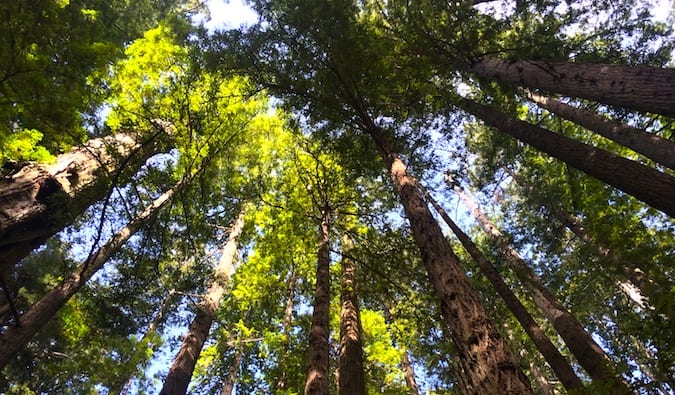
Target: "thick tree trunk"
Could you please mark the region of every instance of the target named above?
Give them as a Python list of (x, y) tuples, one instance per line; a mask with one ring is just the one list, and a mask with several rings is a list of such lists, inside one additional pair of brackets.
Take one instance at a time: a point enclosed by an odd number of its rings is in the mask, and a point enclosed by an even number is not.
[(499, 249), (518, 278), (531, 294), (535, 303), (559, 334), (579, 363), (593, 380), (603, 383), (609, 387), (611, 392), (615, 394), (628, 394), (633, 393), (618, 373), (614, 371), (611, 361), (600, 347), (585, 330), (575, 317), (559, 303), (555, 297), (542, 282), (535, 272), (531, 269), (520, 255), (509, 243), (499, 230), (464, 192), (458, 185), (454, 185), (455, 190), (484, 231), (495, 240)]
[(30, 340), (59, 310), (105, 263), (134, 233), (143, 226), (165, 205), (170, 201), (173, 196), (188, 180), (184, 179), (173, 188), (165, 192), (139, 214), (123, 228), (116, 233), (81, 265), (44, 296), (24, 314), (20, 318), (18, 325), (11, 326), (4, 334), (0, 335), (0, 369), (6, 365), (16, 353), (22, 349)]
[(414, 236), (430, 279), (441, 301), (441, 310), (445, 320), (450, 328), (451, 337), (458, 350), (458, 359), (467, 373), (467, 377), (474, 392), (480, 394), (528, 394), (532, 392), (528, 380), (522, 372), (515, 358), (507, 348), (501, 336), (492, 323), (460, 264), (459, 259), (453, 252), (444, 236), (440, 227), (433, 217), (417, 187), (416, 180), (408, 174), (405, 165), (391, 149), (389, 144), (378, 129), (373, 128), (369, 132), (380, 151), (386, 167), (390, 172), (396, 191), (400, 197)]
[(42, 165), (35, 163), (28, 163), (13, 174), (0, 178), (0, 273), (9, 273), (18, 261), (24, 257), (70, 223), (93, 203), (105, 197), (112, 185), (121, 183), (136, 172), (146, 159), (164, 149), (171, 130), (171, 125), (160, 121), (155, 121), (157, 129), (152, 137), (130, 133), (122, 133), (92, 140), (57, 157), (57, 162), (52, 165)]
[(238, 249), (237, 243), (244, 226), (244, 210), (235, 221), (230, 230), (229, 238), (223, 250), (219, 262), (214, 271), (213, 279), (207, 292), (197, 306), (196, 315), (189, 327), (188, 331), (184, 337), (180, 348), (173, 361), (159, 395), (182, 395), (186, 394), (194, 369), (197, 360), (207, 338), (218, 308), (226, 289), (226, 284), (232, 273)]
[(319, 243), (317, 264), (316, 283), (312, 318), (309, 336), (308, 365), (308, 371), (305, 388), (305, 395), (327, 395), (329, 388), (329, 320), (330, 298), (330, 254), (329, 250), (330, 236), (330, 219), (331, 213), (328, 208), (323, 208), (319, 232), (320, 239)]
[[(366, 395), (363, 361), (362, 339), (356, 287), (355, 262), (351, 259), (343, 255), (342, 263), (341, 294), (340, 335), (340, 349), (338, 363), (339, 378), (338, 395)], [(353, 243), (349, 237), (345, 235), (342, 244), (343, 252), (348, 253), (352, 249)]]
[(401, 360), (401, 366), (404, 372), (406, 384), (409, 390), (410, 395), (420, 395), (419, 388), (416, 379), (413, 367), (409, 357), (407, 349), (403, 350)]
[(586, 173), (633, 196), (675, 218), (675, 178), (657, 170), (553, 132), (509, 116), (497, 110), (471, 100), (461, 99), (458, 106), (481, 119), (484, 123), (516, 138), (547, 154), (563, 161), (569, 165)]
[(524, 60), (520, 61), (487, 57), (483, 57), (469, 65), (469, 70), (479, 76), (525, 87), (541, 89), (570, 96), (584, 98), (606, 104), (619, 106), (638, 111), (654, 113), (675, 118), (675, 69), (640, 66), (553, 62)]
[(485, 275), (531, 339), (567, 390), (577, 390), (583, 388), (583, 384), (574, 371), (570, 364), (548, 337), (544, 331), (537, 323), (505, 282), (499, 273), (468, 236), (461, 230), (432, 196), (420, 185), (422, 191), (427, 199), (441, 216)]
[(527, 92), (528, 98), (542, 107), (561, 117), (569, 120), (581, 126), (645, 156), (646, 157), (671, 169), (675, 169), (675, 142), (637, 128), (632, 127), (609, 119), (591, 111), (569, 105), (555, 99), (539, 95), (532, 92)]

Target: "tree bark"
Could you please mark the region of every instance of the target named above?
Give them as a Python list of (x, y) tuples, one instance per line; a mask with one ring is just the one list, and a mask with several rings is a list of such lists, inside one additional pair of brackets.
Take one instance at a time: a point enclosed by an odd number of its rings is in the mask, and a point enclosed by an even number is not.
[(649, 112), (675, 118), (675, 69), (638, 66), (556, 62), (502, 59), (491, 57), (483, 57), (469, 65), (468, 70), (479, 76), (525, 87), (540, 89), (575, 97), (579, 97), (610, 105), (614, 105), (642, 112)]
[(586, 173), (633, 196), (675, 218), (675, 178), (657, 170), (600, 149), (588, 145), (529, 123), (521, 121), (482, 104), (466, 99), (460, 99), (458, 106), (481, 119), (484, 123), (516, 138), (547, 154), (563, 161), (569, 165)]
[(226, 289), (226, 284), (232, 273), (238, 249), (237, 243), (244, 226), (244, 209), (231, 227), (227, 243), (223, 249), (221, 257), (214, 271), (213, 279), (207, 292), (197, 306), (197, 312), (189, 327), (188, 331), (184, 337), (180, 348), (173, 361), (159, 395), (182, 395), (186, 394), (194, 369), (197, 360), (207, 338), (218, 308)]
[(459, 228), (435, 199), (429, 193), (425, 188), (419, 185), (428, 200), (450, 228), (490, 282), (531, 339), (537, 348), (551, 367), (565, 388), (569, 391), (583, 389), (583, 384), (574, 371), (567, 359), (563, 356), (512, 291), (492, 264), (465, 233)]
[(60, 284), (55, 287), (44, 296), (24, 314), (20, 318), (18, 325), (11, 326), (4, 334), (0, 335), (0, 369), (5, 366), (59, 310), (106, 262), (132, 235), (148, 222), (164, 206), (169, 202), (176, 192), (188, 182), (187, 177), (175, 186), (161, 195), (125, 226), (116, 233), (81, 265), (65, 278)]
[(293, 263), (292, 262), (288, 282), (288, 294), (285, 308), (283, 326), (284, 339), (282, 353), (281, 353), (279, 365), (282, 369), (280, 377), (276, 384), (277, 391), (284, 391), (287, 387), (287, 365), (284, 360), (288, 357), (290, 346), (291, 327), (292, 323), (294, 305), (295, 289), (297, 277)]
[(478, 394), (527, 394), (532, 393), (529, 381), (522, 372), (515, 358), (507, 348), (501, 336), (492, 323), (460, 264), (459, 259), (454, 253), (425, 203), (414, 178), (408, 174), (405, 165), (393, 151), (379, 129), (373, 128), (369, 132), (380, 152), (393, 181), (397, 193), (400, 197), (414, 237), (419, 249), (430, 279), (441, 301), (441, 311), (451, 331), (451, 337), (458, 350), (457, 356), (467, 373), (467, 377), (474, 392)]
[[(356, 287), (355, 262), (343, 254), (342, 265), (341, 303), (342, 303), (340, 318), (340, 349), (338, 363), (339, 378), (338, 395), (366, 395), (363, 358), (362, 342), (357, 293)], [(343, 251), (347, 253), (353, 248), (353, 241), (345, 234), (342, 245)]]
[(329, 388), (329, 320), (330, 298), (330, 254), (329, 250), (330, 236), (330, 219), (331, 213), (329, 208), (325, 207), (322, 210), (322, 217), (319, 229), (319, 242), (315, 292), (312, 318), (309, 336), (308, 365), (308, 372), (305, 387), (305, 395), (327, 395)]
[(167, 137), (172, 133), (172, 127), (169, 123), (157, 120), (155, 124), (156, 128), (152, 137), (148, 138), (148, 134), (122, 133), (92, 140), (57, 157), (57, 162), (52, 165), (42, 165), (35, 163), (29, 163), (20, 168), (16, 173), (0, 178), (0, 273), (11, 272), (15, 264), (24, 257), (70, 223), (93, 203), (105, 197), (112, 185), (121, 183), (136, 172), (146, 159), (166, 148)]
[(234, 364), (230, 367), (227, 378), (224, 383), (221, 391), (221, 395), (232, 395), (235, 385), (237, 381), (238, 374), (243, 356), (242, 352), (238, 347), (235, 351), (235, 357)]
[(540, 106), (559, 116), (569, 120), (581, 126), (611, 140), (671, 169), (675, 169), (675, 142), (646, 131), (623, 124), (609, 119), (591, 111), (569, 105), (555, 99), (539, 95), (532, 92), (527, 92), (527, 97)]
[(413, 367), (409, 357), (407, 349), (403, 349), (402, 356), (401, 365), (404, 373), (406, 384), (409, 390), (410, 395), (420, 395), (419, 388), (416, 379)]
[(509, 243), (499, 230), (464, 192), (460, 186), (455, 184), (453, 187), (484, 231), (495, 240), (499, 249), (518, 278), (528, 290), (537, 306), (560, 335), (578, 362), (594, 381), (602, 383), (608, 387), (609, 393), (620, 394), (628, 394), (633, 393), (620, 375), (615, 372), (607, 355), (585, 330), (575, 317), (557, 301), (555, 297), (542, 282), (535, 272), (531, 269), (520, 255)]

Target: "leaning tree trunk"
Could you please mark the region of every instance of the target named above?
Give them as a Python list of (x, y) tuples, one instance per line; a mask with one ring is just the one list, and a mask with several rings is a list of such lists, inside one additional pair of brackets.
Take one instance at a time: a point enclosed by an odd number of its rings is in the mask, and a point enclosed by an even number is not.
[(531, 269), (520, 255), (509, 243), (498, 229), (464, 192), (459, 185), (454, 184), (454, 188), (460, 198), (466, 205), (483, 230), (495, 240), (499, 249), (518, 278), (529, 291), (535, 303), (559, 334), (578, 362), (590, 376), (594, 380), (610, 387), (613, 394), (628, 394), (632, 393), (625, 381), (613, 369), (611, 361), (602, 349), (592, 338), (574, 316), (558, 302), (555, 297), (542, 282), (536, 273)]
[(561, 160), (569, 165), (586, 173), (633, 196), (675, 218), (675, 178), (660, 171), (559, 134), (554, 133), (535, 125), (516, 119), (488, 106), (466, 99), (459, 99), (458, 106), (479, 118), (486, 124), (514, 137), (551, 156)]
[(55, 287), (44, 296), (23, 315), (17, 323), (0, 336), (0, 369), (6, 365), (59, 310), (106, 262), (131, 236), (143, 226), (167, 204), (175, 194), (181, 188), (188, 182), (190, 178), (184, 178), (181, 182), (161, 195), (125, 226), (116, 233), (81, 265), (65, 278), (60, 284)]
[(556, 62), (500, 59), (485, 56), (469, 64), (469, 70), (479, 76), (525, 87), (541, 89), (570, 96), (583, 98), (610, 105), (615, 105), (642, 112), (649, 112), (675, 118), (675, 69), (638, 66)]
[(13, 174), (0, 178), (0, 274), (10, 273), (17, 262), (70, 223), (93, 203), (105, 197), (112, 185), (119, 184), (135, 173), (147, 158), (163, 150), (172, 131), (171, 125), (161, 121), (154, 121), (156, 129), (153, 134), (123, 133), (91, 140), (83, 145), (58, 156), (55, 165), (42, 165), (35, 163), (26, 164)]
[(537, 348), (551, 367), (565, 388), (569, 391), (583, 389), (583, 384), (574, 371), (568, 360), (562, 355), (543, 330), (536, 322), (524, 306), (512, 291), (495, 268), (466, 234), (456, 224), (439, 204), (422, 185), (419, 186), (428, 200), (450, 228), (490, 282), (531, 339)]
[(372, 127), (369, 132), (380, 152), (393, 181), (397, 193), (400, 197), (414, 237), (419, 249), (430, 279), (441, 301), (441, 311), (451, 331), (451, 337), (458, 351), (457, 356), (475, 393), (486, 394), (527, 394), (532, 393), (529, 381), (523, 373), (518, 363), (507, 347), (503, 339), (494, 326), (460, 264), (459, 259), (454, 253), (444, 236), (440, 227), (433, 217), (417, 187), (416, 180), (408, 174), (405, 165), (393, 151), (379, 129)]
[(312, 318), (308, 343), (308, 371), (304, 394), (309, 395), (327, 395), (329, 390), (329, 337), (330, 287), (330, 221), (331, 211), (326, 206), (322, 211), (322, 217), (319, 229), (319, 243), (317, 264), (316, 281)]
[[(338, 358), (338, 370), (339, 374), (338, 395), (366, 395), (363, 359), (362, 340), (356, 287), (355, 262), (345, 254), (342, 260), (341, 297), (340, 332), (340, 350)], [(343, 238), (342, 248), (344, 253), (349, 253), (353, 246), (352, 240), (346, 234)]]
[(237, 242), (244, 226), (244, 209), (240, 214), (230, 229), (230, 233), (218, 264), (215, 269), (210, 287), (197, 306), (197, 312), (189, 327), (188, 331), (184, 337), (180, 348), (173, 361), (159, 395), (182, 395), (186, 394), (194, 369), (197, 360), (209, 333), (211, 325), (216, 317), (216, 313), (226, 289), (226, 283), (231, 275), (238, 250)]
[(525, 92), (528, 98), (542, 107), (561, 117), (569, 120), (581, 126), (611, 140), (671, 169), (675, 169), (675, 142), (646, 131), (611, 120), (596, 113), (582, 108), (578, 108), (549, 97), (542, 96), (532, 92)]

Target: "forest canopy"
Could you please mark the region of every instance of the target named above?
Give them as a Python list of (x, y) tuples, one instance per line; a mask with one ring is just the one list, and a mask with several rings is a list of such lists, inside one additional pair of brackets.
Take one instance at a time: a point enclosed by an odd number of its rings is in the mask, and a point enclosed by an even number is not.
[(257, 19), (243, 26), (207, 28), (210, 6), (199, 0), (126, 1), (20, 0), (0, 4), (0, 388), (2, 394), (158, 394), (668, 394), (675, 391), (675, 280), (675, 8), (666, 0), (589, 1), (249, 0)]

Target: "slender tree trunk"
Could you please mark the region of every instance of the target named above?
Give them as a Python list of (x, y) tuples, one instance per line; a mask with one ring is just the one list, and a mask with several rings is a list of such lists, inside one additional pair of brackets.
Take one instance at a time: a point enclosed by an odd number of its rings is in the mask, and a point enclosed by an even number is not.
[(322, 217), (319, 229), (320, 242), (319, 243), (317, 264), (316, 283), (312, 318), (309, 336), (308, 371), (305, 388), (305, 395), (327, 395), (329, 387), (329, 378), (328, 374), (330, 353), (329, 344), (329, 320), (330, 298), (330, 255), (329, 251), (330, 235), (330, 221), (331, 211), (326, 206), (322, 211)]
[(615, 394), (628, 394), (632, 392), (619, 374), (614, 371), (611, 361), (600, 347), (585, 330), (573, 315), (561, 305), (536, 274), (496, 227), (456, 183), (454, 189), (462, 200), (469, 208), (483, 230), (494, 239), (497, 245), (518, 278), (529, 291), (535, 303), (560, 335), (579, 363), (593, 380), (607, 384)]
[(17, 262), (69, 224), (92, 204), (106, 196), (111, 185), (119, 184), (134, 174), (147, 158), (159, 152), (164, 148), (171, 126), (167, 123), (156, 121), (157, 129), (154, 136), (144, 142), (140, 140), (148, 135), (123, 133), (91, 140), (83, 145), (58, 156), (55, 165), (42, 165), (35, 163), (26, 164), (13, 174), (0, 178), (0, 275), (10, 273)]
[(518, 120), (488, 106), (466, 99), (460, 99), (459, 107), (482, 119), (484, 123), (516, 138), (547, 154), (563, 161), (569, 165), (578, 169), (633, 196), (675, 218), (675, 178), (652, 168), (591, 146), (559, 134), (554, 133), (532, 124)]
[(646, 157), (671, 169), (675, 169), (675, 142), (646, 131), (623, 124), (609, 119), (591, 111), (569, 105), (555, 99), (539, 95), (528, 91), (527, 95), (533, 102), (559, 116), (569, 120), (581, 126), (645, 156)]
[(222, 387), (221, 395), (232, 395), (235, 385), (237, 381), (239, 371), (243, 357), (242, 350), (236, 347), (235, 355), (235, 359), (233, 365), (229, 368), (228, 376)]
[(213, 279), (207, 292), (197, 306), (197, 312), (189, 327), (188, 331), (184, 337), (180, 348), (173, 361), (159, 395), (182, 395), (186, 394), (194, 369), (197, 360), (207, 338), (222, 298), (226, 290), (226, 284), (232, 273), (238, 249), (237, 243), (244, 226), (244, 209), (231, 227), (228, 241), (223, 249), (221, 257), (214, 271)]
[(469, 70), (479, 76), (530, 88), (536, 88), (565, 95), (584, 98), (606, 104), (619, 106), (638, 111), (654, 113), (675, 118), (675, 69), (640, 66), (553, 62), (524, 60), (520, 61), (487, 57), (483, 57), (469, 65)]
[(401, 365), (404, 373), (406, 384), (409, 390), (410, 395), (420, 395), (419, 388), (416, 379), (413, 367), (410, 359), (408, 353), (407, 349), (404, 349), (402, 353), (402, 358)]
[(439, 204), (429, 193), (425, 188), (419, 185), (427, 199), (441, 216), (485, 275), (536, 346), (567, 390), (577, 390), (583, 388), (583, 384), (576, 374), (568, 361), (551, 341), (543, 330), (535, 321), (527, 310), (505, 282), (499, 273), (468, 236), (460, 229)]
[(297, 274), (295, 271), (294, 266), (292, 263), (288, 280), (288, 294), (285, 308), (283, 326), (284, 339), (282, 353), (280, 359), (279, 366), (281, 366), (281, 376), (277, 382), (276, 387), (277, 391), (284, 391), (287, 387), (287, 373), (288, 365), (285, 360), (287, 358), (290, 348), (290, 339), (294, 305), (295, 289), (297, 278)]
[(0, 369), (5, 366), (59, 310), (106, 262), (132, 235), (148, 222), (164, 206), (170, 201), (174, 194), (188, 182), (187, 177), (171, 189), (162, 194), (124, 227), (116, 233), (81, 265), (65, 278), (60, 284), (55, 287), (44, 296), (24, 314), (20, 318), (18, 325), (11, 326), (4, 334), (0, 335)]
[[(343, 255), (342, 268), (341, 301), (342, 305), (340, 317), (340, 350), (338, 360), (339, 368), (338, 395), (366, 395), (362, 343), (357, 293), (356, 287), (355, 262), (351, 259)], [(345, 234), (342, 244), (343, 252), (349, 253), (353, 246), (352, 240)]]
[(390, 172), (396, 191), (400, 197), (414, 237), (419, 249), (430, 279), (441, 301), (441, 311), (449, 327), (452, 339), (458, 350), (458, 358), (466, 372), (474, 392), (480, 394), (528, 394), (532, 392), (529, 382), (523, 373), (514, 357), (507, 348), (501, 336), (492, 323), (460, 264), (459, 259), (453, 252), (444, 236), (440, 227), (433, 217), (417, 187), (416, 180), (408, 174), (405, 166), (398, 156), (392, 151), (388, 142), (377, 128), (373, 127), (368, 131), (380, 151), (386, 167)]

